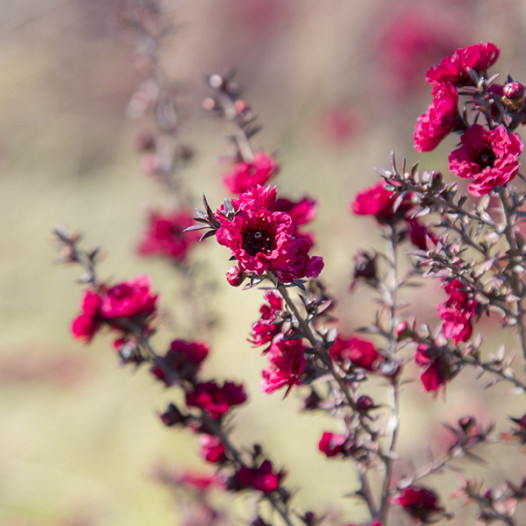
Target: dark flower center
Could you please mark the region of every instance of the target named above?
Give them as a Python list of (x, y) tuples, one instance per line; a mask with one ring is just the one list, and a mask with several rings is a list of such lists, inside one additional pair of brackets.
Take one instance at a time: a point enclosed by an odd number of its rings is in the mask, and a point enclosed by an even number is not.
[(243, 247), (249, 254), (253, 256), (259, 253), (268, 253), (273, 250), (273, 244), (271, 236), (267, 233), (263, 231), (259, 230), (249, 230), (244, 233), (243, 238)]
[(486, 148), (480, 152), (477, 160), (477, 164), (483, 169), (487, 167), (492, 167), (496, 159), (496, 155), (491, 148)]

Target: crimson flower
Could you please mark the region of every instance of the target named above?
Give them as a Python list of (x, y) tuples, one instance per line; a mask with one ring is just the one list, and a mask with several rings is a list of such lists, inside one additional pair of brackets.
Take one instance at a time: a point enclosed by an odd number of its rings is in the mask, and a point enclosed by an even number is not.
[(183, 378), (190, 381), (194, 380), (201, 364), (207, 356), (209, 351), (205, 343), (197, 342), (190, 342), (179, 339), (171, 342), (170, 347), (165, 356), (158, 359), (150, 371), (167, 386), (172, 385), (175, 380)]
[(71, 328), (74, 338), (90, 342), (102, 324), (102, 319), (99, 314), (99, 310), (101, 302), (101, 297), (95, 292), (91, 290), (86, 290), (81, 305), (81, 312), (72, 322)]
[(151, 315), (155, 311), (158, 295), (152, 296), (150, 289), (150, 281), (149, 277), (143, 275), (133, 280), (130, 280), (105, 289), (101, 297), (99, 312), (102, 317), (107, 320), (111, 320), (117, 318), (132, 318), (137, 316), (144, 317)]
[(436, 244), (438, 243), (438, 238), (431, 232), (427, 228), (427, 227), (419, 222), (418, 219), (411, 219), (407, 221), (407, 231), (409, 238), (413, 245), (422, 250), (427, 250), (429, 242)]
[(423, 385), (426, 391), (438, 391), (439, 388), (446, 383), (451, 374), (449, 362), (438, 352), (433, 353), (426, 344), (420, 344), (417, 348), (414, 358), (417, 364), (424, 369), (420, 377)]
[(473, 299), (460, 280), (454, 280), (446, 282), (442, 286), (448, 295), (447, 301), (437, 306), (440, 317), (443, 321), (442, 331), (443, 335), (447, 338), (453, 339), (456, 345), (469, 339), (472, 332), (472, 328), (471, 319), (474, 317), (477, 303), (475, 297)]
[(218, 386), (215, 381), (209, 381), (196, 384), (193, 390), (186, 393), (186, 403), (188, 406), (201, 408), (207, 412), (211, 418), (218, 419), (224, 414), (233, 406), (242, 404), (248, 399), (243, 384), (237, 384), (233, 382), (226, 381), (222, 387)]
[[(260, 309), (260, 318), (257, 322), (253, 324), (249, 341), (256, 346), (260, 346), (270, 344), (275, 336), (281, 332), (281, 327), (283, 323), (281, 316), (283, 309), (283, 299), (277, 294), (272, 291), (268, 291), (265, 295), (265, 299), (267, 303), (263, 304)], [(268, 352), (267, 348), (264, 352)]]
[(282, 470), (277, 473), (274, 473), (272, 464), (270, 460), (264, 460), (259, 467), (250, 467), (242, 466), (237, 473), (237, 480), (243, 485), (255, 489), (264, 493), (270, 493), (274, 491), (278, 488), (281, 481), (285, 477), (285, 472)]
[(386, 189), (384, 182), (380, 182), (375, 185), (368, 188), (358, 193), (355, 198), (350, 204), (351, 212), (357, 215), (373, 215), (379, 223), (390, 223), (400, 219), (404, 218), (411, 205), (410, 202), (411, 198), (408, 194), (398, 206), (397, 210), (393, 209), (396, 199), (396, 195)]
[(347, 436), (343, 434), (339, 434), (328, 432), (324, 432), (320, 440), (318, 445), (318, 449), (328, 457), (342, 456), (346, 455), (345, 447), (347, 443)]
[(147, 229), (138, 247), (139, 254), (144, 255), (165, 256), (181, 263), (186, 259), (189, 249), (199, 241), (200, 235), (194, 231), (184, 231), (194, 224), (193, 213), (183, 210), (179, 210), (171, 213), (152, 212), (149, 217)]
[(225, 447), (219, 438), (215, 436), (206, 434), (201, 434), (199, 438), (200, 443), (201, 447), (200, 452), (201, 457), (208, 462), (212, 463), (219, 464), (223, 463), (227, 458), (225, 454)]
[(241, 271), (252, 272), (261, 275), (267, 271), (274, 272), (281, 281), (287, 282), (306, 277), (317, 277), (323, 268), (323, 260), (319, 257), (310, 257), (308, 253), (312, 245), (308, 238), (298, 233), (292, 217), (286, 213), (273, 210), (276, 200), (276, 188), (257, 186), (242, 194), (238, 200), (232, 200), (233, 213), (226, 210), (224, 206), (214, 214), (220, 225), (216, 232), (217, 241), (230, 249)]
[(400, 506), (414, 518), (424, 522), (428, 522), (432, 515), (443, 510), (443, 508), (438, 505), (438, 498), (435, 492), (429, 489), (415, 485), (406, 488), (400, 491), (399, 495), (391, 500)]
[(274, 159), (263, 152), (257, 152), (251, 162), (240, 161), (236, 163), (233, 171), (228, 173), (224, 176), (223, 181), (230, 192), (236, 194), (240, 194), (257, 185), (264, 185), (268, 180), (279, 172), (279, 167)]
[(277, 198), (272, 207), (273, 211), (285, 212), (290, 215), (295, 225), (298, 226), (311, 222), (315, 218), (317, 209), (317, 200), (308, 197), (304, 197), (298, 201), (292, 201), (286, 198)]
[(491, 41), (486, 44), (481, 43), (457, 49), (453, 55), (443, 58), (439, 65), (428, 70), (426, 77), (427, 82), (431, 83), (442, 82), (450, 82), (456, 85), (462, 86), (470, 83), (471, 79), (468, 72), (469, 68), (479, 74), (482, 74), (491, 66), (495, 63), (499, 56), (500, 50)]
[(454, 86), (449, 82), (438, 82), (433, 87), (432, 93), (433, 99), (427, 111), (418, 118), (414, 133), (414, 141), (415, 149), (421, 152), (433, 151), (439, 143), (450, 133), (456, 130), (459, 122), (458, 103), (458, 93)]
[(332, 345), (330, 351), (330, 356), (334, 361), (339, 362), (349, 361), (353, 365), (364, 369), (371, 372), (376, 370), (379, 364), (383, 359), (372, 343), (357, 337), (352, 337), (347, 339), (343, 338), (338, 335)]
[(272, 343), (268, 350), (268, 356), (270, 363), (269, 367), (262, 372), (263, 379), (262, 386), (264, 392), (269, 393), (288, 385), (287, 395), (293, 385), (299, 385), (301, 382), (300, 378), (305, 368), (305, 358), (304, 354), (305, 348), (301, 340), (284, 340), (281, 334)]
[(509, 133), (503, 125), (498, 126), (495, 130), (487, 130), (480, 125), (472, 125), (462, 136), (461, 141), (462, 145), (451, 153), (449, 157), (450, 170), (461, 177), (473, 179), (469, 186), (469, 192), (475, 196), (480, 196), (491, 192), (495, 187), (504, 185), (514, 178), (519, 169), (518, 159), (523, 149), (523, 144), (519, 136), (514, 133)]
[(124, 282), (111, 287), (101, 287), (99, 291), (87, 290), (84, 295), (81, 307), (81, 313), (72, 321), (71, 330), (75, 338), (90, 342), (97, 331), (105, 324), (125, 333), (129, 332), (129, 328), (124, 326), (124, 321), (137, 324), (143, 330), (148, 330), (147, 324), (148, 318), (154, 314), (158, 295), (152, 295), (150, 288), (150, 279), (146, 276), (140, 276), (135, 279)]

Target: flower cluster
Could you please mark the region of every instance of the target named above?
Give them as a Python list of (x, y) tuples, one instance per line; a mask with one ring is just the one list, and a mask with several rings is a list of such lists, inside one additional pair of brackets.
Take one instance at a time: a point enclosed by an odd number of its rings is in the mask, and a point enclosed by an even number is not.
[[(494, 44), (490, 42), (486, 44), (478, 44), (459, 49), (454, 54), (443, 59), (439, 65), (430, 69), (425, 79), (433, 86), (432, 93), (433, 99), (428, 109), (417, 121), (414, 136), (415, 148), (421, 152), (432, 151), (451, 132), (462, 132), (460, 147), (452, 152), (449, 157), (450, 170), (460, 177), (472, 180), (468, 191), (475, 196), (487, 194), (497, 187), (505, 185), (515, 177), (519, 169), (519, 157), (523, 149), (523, 144), (519, 136), (511, 131), (524, 119), (524, 88), (519, 82), (509, 81), (506, 85), (491, 84), (485, 71), (496, 62), (500, 52)], [(468, 97), (463, 111), (459, 111), (459, 94)], [(483, 115), (487, 122), (487, 129), (476, 122), (479, 114)], [(468, 121), (470, 105), (474, 107), (475, 117), (472, 123)]]

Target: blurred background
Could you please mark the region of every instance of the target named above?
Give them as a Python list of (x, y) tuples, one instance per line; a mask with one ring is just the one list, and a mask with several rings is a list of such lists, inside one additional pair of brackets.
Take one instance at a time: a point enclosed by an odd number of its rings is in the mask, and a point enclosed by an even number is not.
[[(137, 35), (125, 25), (126, 12), (134, 2), (122, 0), (5, 0), (0, 3), (0, 383), (0, 525), (88, 526), (178, 524), (177, 506), (169, 492), (155, 481), (152, 473), (159, 464), (181, 468), (198, 464), (196, 438), (164, 428), (156, 415), (171, 397), (145, 371), (119, 367), (108, 337), (100, 336), (88, 347), (72, 340), (68, 328), (79, 306), (82, 287), (75, 283), (79, 270), (57, 265), (51, 228), (58, 226), (84, 233), (86, 247), (100, 246), (104, 255), (100, 273), (107, 279), (122, 280), (147, 272), (166, 312), (185, 308), (178, 300), (174, 272), (167, 263), (139, 258), (135, 252), (149, 206), (163, 206), (164, 193), (144, 171), (132, 144), (145, 123), (131, 115), (129, 102), (139, 83), (135, 59)], [(347, 205), (357, 191), (376, 182), (375, 167), (388, 167), (390, 150), (411, 163), (420, 158), (424, 167), (444, 169), (455, 139), (450, 137), (433, 153), (417, 156), (412, 145), (413, 124), (431, 101), (424, 71), (458, 47), (490, 39), (503, 50), (494, 71), (511, 71), (517, 80), (526, 79), (526, 4), (521, 0), (440, 0), (352, 2), (348, 0), (172, 0), (162, 4), (175, 29), (160, 52), (164, 70), (180, 83), (184, 104), (180, 133), (197, 153), (184, 176), (197, 196), (204, 192), (214, 207), (224, 199), (218, 156), (232, 152), (223, 137), (228, 126), (201, 112), (201, 100), (207, 95), (203, 76), (232, 66), (264, 128), (254, 141), (257, 148), (278, 152), (283, 171), (276, 181), (280, 190), (297, 199), (306, 193), (319, 199), (315, 253), (325, 256), (324, 278), (338, 296), (341, 327), (348, 333), (361, 324), (374, 309), (365, 291), (348, 292), (355, 249), (381, 245), (373, 220), (350, 217)], [(229, 265), (226, 252), (211, 241), (197, 249), (196, 255), (207, 260), (219, 292), (213, 304), (220, 321), (211, 338), (213, 353), (206, 372), (248, 382), (251, 404), (235, 416), (241, 441), (264, 443), (277, 463), (288, 466), (290, 487), (306, 487), (297, 496), (298, 502), (327, 508), (353, 489), (354, 473), (349, 466), (323, 461), (316, 451), (320, 430), (334, 425), (296, 412), (302, 401), (293, 394), (283, 402), (281, 393), (263, 396), (258, 384), (264, 361), (246, 340), (251, 323), (257, 319), (262, 292), (233, 290), (222, 278)], [(454, 419), (468, 411), (489, 422), (491, 408), (499, 408), (498, 388), (482, 400), (471, 397), (469, 377), (433, 402), (436, 413), (429, 415), (430, 397), (423, 397), (420, 384), (409, 385), (403, 396), (412, 403), (411, 426), (402, 427), (402, 444), (406, 451), (442, 435), (433, 421)], [(434, 322), (441, 292), (435, 290), (436, 302), (415, 298), (422, 319)], [(342, 504), (348, 519), (366, 519), (366, 511), (347, 498)]]

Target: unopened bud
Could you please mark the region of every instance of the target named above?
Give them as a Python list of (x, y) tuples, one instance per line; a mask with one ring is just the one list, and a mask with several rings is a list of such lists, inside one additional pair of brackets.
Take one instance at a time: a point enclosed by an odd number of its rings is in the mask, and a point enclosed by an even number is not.
[(239, 267), (235, 266), (229, 269), (226, 274), (227, 280), (230, 285), (234, 287), (238, 287), (243, 281), (245, 277), (245, 274), (241, 271)]

